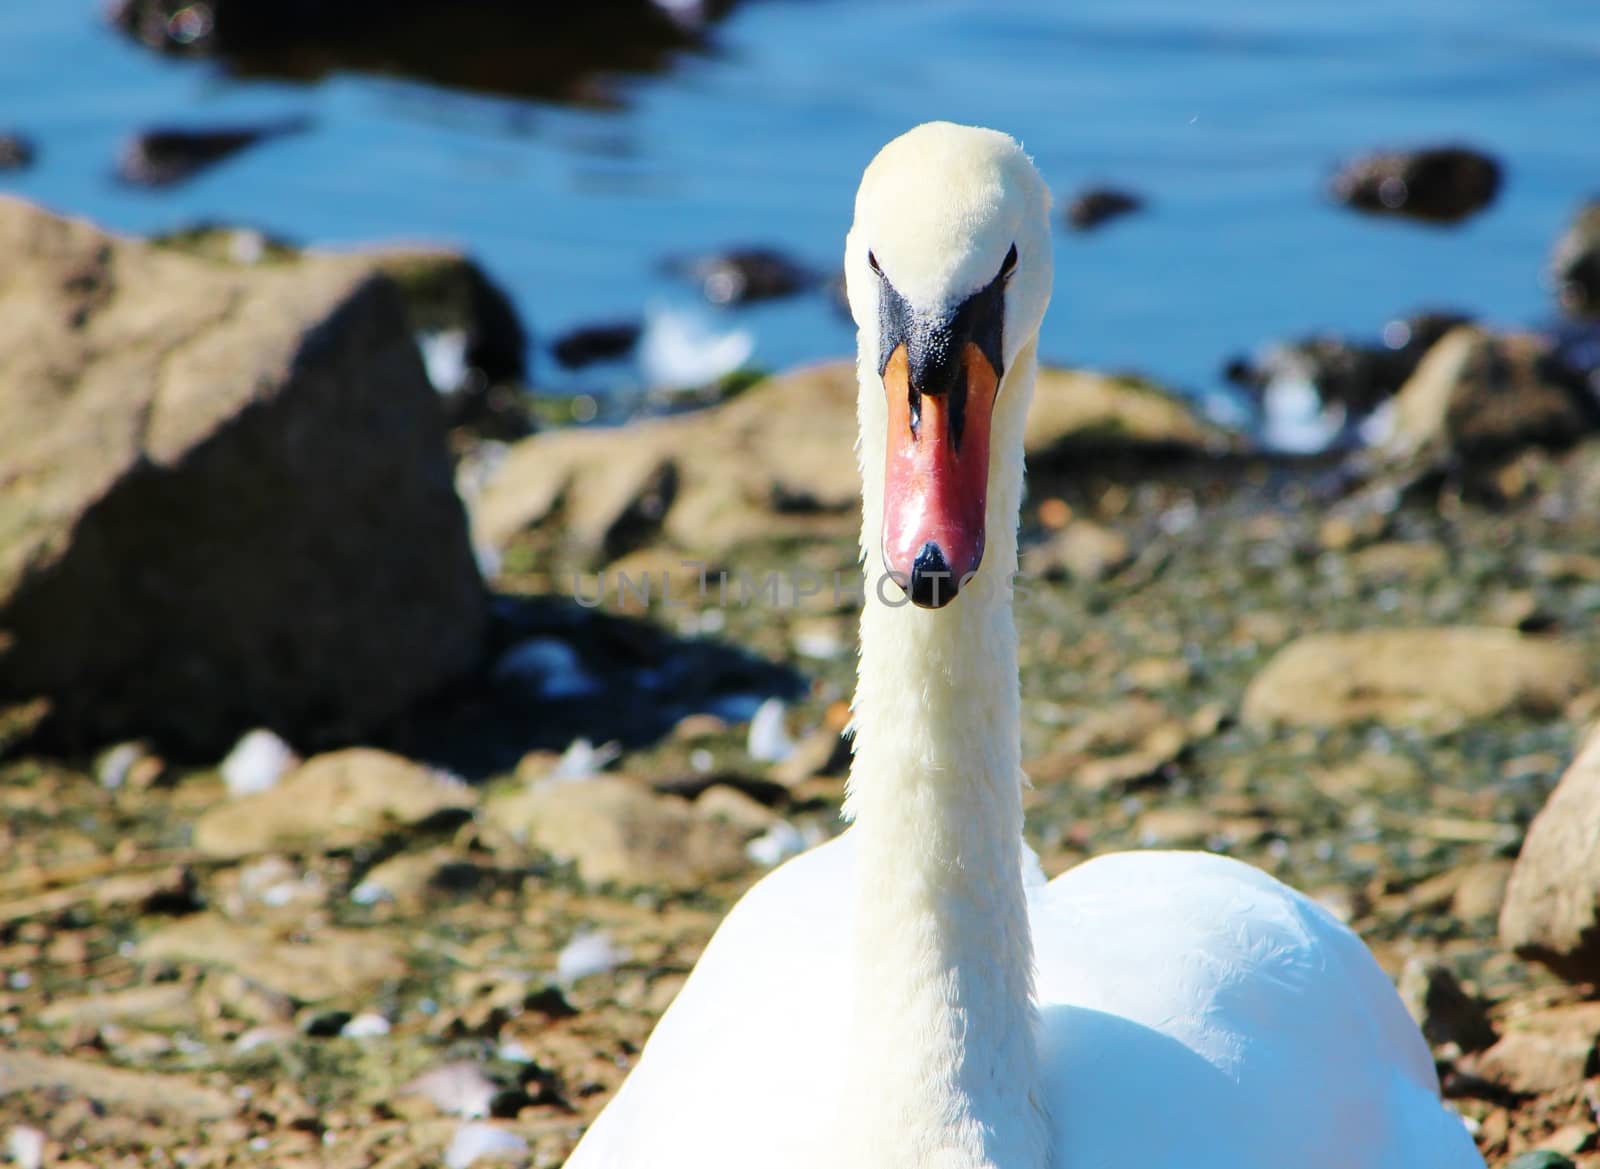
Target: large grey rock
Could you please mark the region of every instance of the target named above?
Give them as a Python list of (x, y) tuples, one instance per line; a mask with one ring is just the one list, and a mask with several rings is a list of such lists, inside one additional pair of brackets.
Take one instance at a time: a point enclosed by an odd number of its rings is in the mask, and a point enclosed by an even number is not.
[(1524, 957), (1541, 961), (1570, 979), (1600, 982), (1600, 734), (1592, 733), (1530, 826), (1512, 873), (1499, 919), (1502, 942)]
[(389, 719), (476, 663), (487, 603), (454, 489), (437, 396), (426, 379), (399, 291), (367, 261), (322, 256), (239, 267), (120, 238), (11, 200), (0, 200), (0, 567), (0, 700), (50, 696), (52, 733), (68, 744), (145, 734), (190, 750), (219, 754), (246, 727), (268, 724), (301, 745), (351, 736)]

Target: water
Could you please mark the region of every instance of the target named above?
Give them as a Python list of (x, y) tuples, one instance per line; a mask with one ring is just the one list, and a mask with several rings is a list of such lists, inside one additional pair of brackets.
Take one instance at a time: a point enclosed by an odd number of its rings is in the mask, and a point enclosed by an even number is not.
[[(1201, 393), (1217, 388), (1223, 358), (1271, 339), (1324, 329), (1373, 334), (1389, 315), (1421, 306), (1457, 306), (1508, 323), (1541, 320), (1552, 311), (1539, 274), (1550, 245), (1580, 199), (1600, 190), (1600, 7), (1586, 0), (1297, 0), (1276, 4), (1142, 0), (1067, 5), (1010, 0), (749, 0), (716, 29), (716, 53), (684, 57), (669, 75), (621, 82), (622, 109), (604, 112), (448, 91), (394, 79), (339, 74), (311, 84), (235, 79), (211, 63), (156, 58), (101, 25), (95, 2), (0, 0), (0, 118), (34, 137), (42, 155), (31, 171), (0, 178), (0, 187), (120, 229), (145, 233), (205, 218), (250, 223), (307, 243), (349, 245), (396, 239), (450, 242), (472, 250), (515, 297), (536, 335), (547, 338), (572, 325), (636, 316), (647, 303), (691, 301), (694, 293), (660, 269), (663, 258), (746, 242), (777, 246), (825, 270), (836, 268), (859, 174), (879, 144), (914, 123), (936, 117), (994, 125), (1021, 137), (1059, 194), (1098, 180), (1142, 191), (1150, 210), (1086, 236), (1057, 232), (1057, 296), (1041, 342), (1047, 359), (1142, 370)], [(1367, 148), (1461, 139), (1498, 155), (1510, 172), (1499, 201), (1485, 214), (1455, 229), (1363, 218), (1327, 204), (1320, 188), (1337, 160)], [(248, 121), (306, 113), (315, 131), (256, 148), (180, 187), (154, 193), (117, 186), (110, 173), (121, 139), (149, 124)], [(852, 327), (818, 294), (746, 309), (707, 310), (756, 332), (758, 362), (775, 367), (849, 351)], [(562, 377), (536, 352), (534, 381), (573, 389), (600, 376)]]

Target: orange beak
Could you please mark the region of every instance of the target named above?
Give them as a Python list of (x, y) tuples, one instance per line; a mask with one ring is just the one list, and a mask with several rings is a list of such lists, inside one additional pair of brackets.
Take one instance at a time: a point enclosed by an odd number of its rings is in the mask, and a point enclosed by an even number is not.
[(898, 344), (885, 363), (882, 379), (889, 407), (882, 542), (882, 552), (888, 573), (920, 608), (939, 608), (951, 601), (980, 565), (984, 550), (991, 416), (998, 385), (997, 372), (979, 345), (968, 341), (959, 354), (960, 373), (954, 385), (942, 393), (927, 392), (913, 384), (906, 344)]

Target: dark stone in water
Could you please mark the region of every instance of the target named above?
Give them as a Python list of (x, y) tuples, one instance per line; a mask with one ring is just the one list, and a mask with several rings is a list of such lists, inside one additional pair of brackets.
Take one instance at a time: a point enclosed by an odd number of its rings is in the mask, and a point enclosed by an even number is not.
[(269, 139), (303, 131), (311, 125), (309, 118), (298, 117), (260, 126), (241, 126), (206, 129), (163, 128), (139, 133), (125, 145), (117, 166), (118, 177), (123, 181), (136, 186), (158, 187), (176, 184), (244, 149)]
[(577, 327), (557, 337), (552, 344), (552, 355), (562, 368), (572, 370), (579, 369), (598, 362), (618, 359), (628, 356), (638, 343), (643, 327), (637, 320)]
[(667, 266), (670, 271), (699, 283), (707, 300), (722, 305), (741, 304), (784, 297), (813, 288), (821, 282), (816, 272), (773, 249), (752, 247), (732, 249), (699, 257), (669, 261)]
[(1493, 203), (1502, 182), (1502, 166), (1491, 156), (1468, 147), (1448, 146), (1415, 150), (1372, 153), (1343, 165), (1328, 185), (1331, 196), (1340, 204), (1368, 213), (1400, 216), (1437, 223), (1458, 223)]
[(1596, 198), (1581, 207), (1570, 226), (1557, 242), (1550, 260), (1550, 276), (1563, 310), (1575, 317), (1600, 319), (1600, 198)]
[(1078, 231), (1089, 231), (1113, 219), (1141, 210), (1144, 206), (1144, 199), (1138, 195), (1121, 189), (1094, 187), (1080, 192), (1065, 208), (1064, 217), (1069, 226)]
[(705, 28), (732, 8), (733, 0), (670, 5), (652, 0), (606, 0), (596, 3), (529, 3), (517, 0), (113, 0), (110, 21), (151, 49), (173, 54), (219, 56), (243, 74), (312, 79), (341, 69), (419, 77), (453, 88), (609, 104), (596, 79), (613, 72), (658, 72), (669, 66), (672, 53), (705, 47)]
[(22, 170), (28, 168), (34, 160), (35, 150), (31, 141), (20, 134), (12, 132), (0, 132), (0, 172), (12, 170)]

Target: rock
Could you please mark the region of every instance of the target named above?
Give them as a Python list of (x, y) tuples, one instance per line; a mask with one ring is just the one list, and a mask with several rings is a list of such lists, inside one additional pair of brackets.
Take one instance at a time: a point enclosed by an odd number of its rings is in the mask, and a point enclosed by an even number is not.
[(457, 497), (435, 394), (423, 374), (401, 296), (368, 260), (315, 257), (258, 268), (232, 268), (110, 235), (11, 200), (0, 202), (0, 423), (0, 480), (9, 484), (0, 522), (0, 700), (46, 695), (54, 701), (46, 733), (67, 744), (142, 735), (214, 759), (244, 730), (263, 723), (303, 744), (350, 737), (393, 718), (476, 663), (487, 605)]
[(1489, 1021), (1485, 1004), (1464, 990), (1449, 967), (1436, 960), (1415, 956), (1407, 961), (1398, 983), (1399, 995), (1429, 1043), (1435, 1046), (1453, 1043), (1466, 1052), (1482, 1050), (1495, 1043), (1495, 1032)]
[(515, 1132), (486, 1122), (479, 1121), (463, 1124), (452, 1137), (443, 1155), (445, 1169), (470, 1169), (478, 1164), (525, 1165), (529, 1162), (529, 1147), (526, 1138)]
[(1370, 720), (1384, 723), (1447, 726), (1516, 709), (1537, 716), (1551, 716), (1582, 689), (1591, 673), (1579, 649), (1556, 641), (1493, 628), (1447, 627), (1310, 634), (1282, 649), (1251, 682), (1243, 699), (1242, 718), (1251, 726), (1334, 726)]
[(1024, 433), (1029, 469), (1073, 466), (1086, 453), (1100, 454), (1119, 451), (1206, 456), (1244, 449), (1242, 436), (1201, 418), (1193, 406), (1171, 391), (1137, 377), (1103, 374), (1099, 372), (1041, 367)]
[(1394, 399), (1393, 423), (1378, 447), (1386, 458), (1442, 462), (1448, 459), (1478, 460), (1497, 457), (1530, 444), (1563, 447), (1595, 428), (1600, 416), (1583, 374), (1566, 364), (1549, 340), (1531, 335), (1494, 335), (1466, 325), (1451, 331), (1431, 348)]
[[(529, 526), (558, 525), (574, 557), (591, 568), (606, 564), (650, 541), (663, 540), (699, 557), (725, 551), (744, 540), (792, 532), (810, 534), (809, 518), (819, 512), (848, 515), (859, 507), (860, 482), (854, 451), (858, 389), (853, 361), (810, 365), (763, 381), (728, 401), (696, 413), (641, 422), (622, 429), (565, 429), (541, 433), (514, 445), (474, 503), (474, 527), (482, 544), (502, 548)], [(1079, 371), (1043, 369), (1025, 435), (1030, 467), (1077, 467), (1087, 453), (1205, 454), (1241, 448), (1242, 438), (1205, 421), (1179, 397), (1143, 381)]]
[(579, 369), (594, 363), (627, 357), (638, 344), (644, 326), (641, 321), (624, 321), (574, 328), (555, 338), (551, 346), (552, 355), (563, 369)]
[(205, 129), (161, 128), (138, 133), (124, 145), (117, 164), (117, 175), (122, 181), (136, 186), (155, 187), (169, 186), (184, 181), (245, 149), (271, 139), (306, 131), (311, 125), (309, 118), (294, 118), (262, 125), (223, 127)]
[(395, 941), (373, 929), (342, 929), (324, 926), (308, 934), (295, 924), (279, 927), (238, 925), (211, 913), (185, 918), (140, 940), (135, 955), (142, 961), (190, 962), (233, 970), (266, 990), (302, 1003), (318, 1003), (335, 998), (364, 1002), (385, 985), (406, 976), (407, 965)]
[(617, 0), (600, 7), (577, 5), (555, 16), (542, 7), (505, 0), (454, 0), (443, 9), (433, 0), (182, 0), (115, 0), (109, 6), (109, 20), (148, 47), (177, 55), (221, 55), (244, 72), (306, 79), (348, 70), (417, 76), (451, 88), (594, 103), (614, 101), (599, 80), (618, 71), (659, 72), (675, 52), (702, 44), (705, 26), (731, 8), (733, 0), (713, 0), (692, 6), (654, 3), (649, 0)]
[(579, 782), (551, 785), (493, 800), (485, 807), (485, 817), (559, 859), (573, 861), (584, 881), (632, 886), (697, 887), (706, 880), (744, 869), (743, 834), (725, 821), (698, 813), (683, 800), (656, 794), (642, 784), (625, 778), (605, 776)]
[(476, 790), (400, 757), (372, 749), (353, 748), (314, 757), (270, 789), (217, 806), (202, 815), (194, 827), (194, 846), (209, 855), (235, 857), (273, 850), (308, 846), (327, 851), (344, 848), (443, 817), (465, 818), (476, 804)]
[(1082, 582), (1097, 582), (1111, 575), (1127, 564), (1132, 554), (1127, 538), (1116, 530), (1086, 519), (1074, 519), (1040, 544), (1026, 549), (1020, 568), (1026, 576), (1055, 579), (1065, 576)]
[(1571, 224), (1557, 242), (1550, 257), (1549, 272), (1559, 303), (1568, 314), (1581, 318), (1600, 318), (1600, 198), (1582, 205)]
[(689, 259), (671, 261), (668, 266), (670, 270), (700, 285), (705, 299), (714, 304), (733, 305), (782, 298), (819, 285), (822, 280), (818, 273), (773, 249), (757, 248), (736, 248)]
[(1067, 205), (1063, 213), (1065, 221), (1076, 231), (1088, 231), (1114, 219), (1141, 210), (1144, 206), (1144, 199), (1138, 195), (1121, 189), (1104, 187), (1092, 187), (1077, 194)]
[(107, 1024), (120, 1023), (158, 1030), (176, 1030), (196, 1027), (200, 1021), (194, 988), (177, 982), (163, 982), (152, 985), (55, 1000), (39, 1012), (38, 1021), (46, 1027), (79, 1027), (98, 1028)]
[(351, 891), (351, 899), (358, 904), (374, 904), (381, 901), (395, 902), (408, 912), (442, 896), (462, 896), (481, 886), (489, 876), (485, 869), (450, 846), (440, 846), (420, 853), (400, 853), (373, 867)]
[(1511, 875), (1500, 917), (1500, 941), (1524, 957), (1542, 962), (1571, 980), (1600, 981), (1600, 732), (1592, 732), (1530, 826)]
[(701, 814), (724, 821), (739, 831), (746, 839), (756, 837), (769, 830), (780, 819), (771, 809), (732, 785), (719, 783), (710, 786), (695, 799), (695, 807)]
[(1600, 1032), (1600, 1003), (1584, 1003), (1548, 1008), (1509, 1024), (1502, 1037), (1463, 1068), (1510, 1092), (1529, 1094), (1574, 1088), (1586, 1078), (1596, 1053), (1596, 1042)]
[(477, 1063), (466, 1060), (457, 1060), (437, 1066), (414, 1078), (397, 1091), (399, 1097), (413, 1096), (425, 1101), (441, 1114), (465, 1117), (485, 1117), (489, 1115), (491, 1103), (501, 1088)]
[(266, 728), (258, 728), (243, 735), (219, 765), (218, 770), (230, 795), (241, 796), (268, 790), (288, 771), (299, 764), (299, 758), (284, 740)]
[(53, 1099), (88, 1099), (96, 1108), (112, 1114), (152, 1117), (175, 1121), (218, 1121), (233, 1116), (239, 1109), (238, 1101), (230, 1094), (205, 1085), (190, 1077), (116, 1068), (84, 1060), (0, 1049), (0, 1100), (22, 1092), (39, 1093)]
[(1448, 146), (1369, 154), (1344, 164), (1330, 182), (1329, 192), (1337, 202), (1362, 212), (1400, 216), (1437, 223), (1456, 223), (1491, 205), (1503, 180), (1501, 166), (1494, 158), (1466, 146)]
[(35, 157), (35, 149), (29, 138), (14, 132), (0, 132), (0, 172), (24, 170), (31, 166)]

